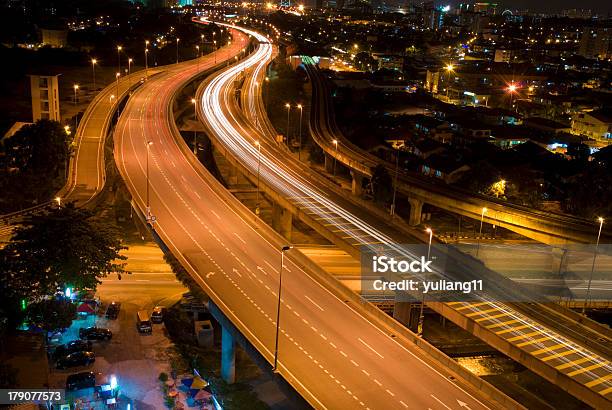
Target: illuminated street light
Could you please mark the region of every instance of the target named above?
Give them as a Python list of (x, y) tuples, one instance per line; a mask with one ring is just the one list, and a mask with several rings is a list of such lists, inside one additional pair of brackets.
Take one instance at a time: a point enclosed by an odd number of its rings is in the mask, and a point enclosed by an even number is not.
[(71, 126), (68, 125), (64, 126), (65, 133), (68, 135), (72, 134), (71, 133), (70, 127)]
[(257, 146), (258, 152), (258, 157), (257, 178), (257, 190), (256, 211), (257, 216), (259, 213), (259, 209), (260, 189), (260, 175), (261, 155), (261, 144), (259, 141), (255, 141), (255, 145)]
[(278, 295), (277, 314), (276, 323), (275, 346), (274, 359), (273, 372), (277, 372), (278, 354), (279, 331), (280, 327), (279, 325), (280, 315), (281, 302), (282, 280), (282, 275), (284, 264), (284, 253), (294, 247), (286, 245), (281, 248), (281, 262), (279, 272), (279, 284)]
[(148, 55), (149, 49), (148, 51), (149, 40), (145, 40), (145, 47), (144, 51), (145, 59), (145, 80), (149, 79), (148, 78)]
[(150, 148), (153, 144), (153, 142), (152, 141), (148, 141), (146, 145), (147, 152), (146, 159), (146, 219), (148, 222), (151, 218), (150, 197), (150, 193), (149, 170), (149, 155)]
[(195, 120), (194, 129), (194, 155), (197, 155), (197, 132), (196, 128), (198, 120), (197, 115), (197, 102), (195, 98), (192, 98), (191, 101), (194, 107), (194, 122)]
[(61, 208), (61, 197), (58, 196), (53, 199), (56, 201), (56, 202), (58, 206), (58, 208)]
[(484, 215), (487, 211), (487, 207), (483, 207), (481, 212), (481, 216), (479, 234), (477, 244), (477, 248), (476, 257), (478, 257), (480, 245), (480, 240), (482, 233), (483, 223)]
[(299, 132), (299, 145), (298, 156), (298, 160), (301, 160), (302, 140), (302, 122), (303, 108), (302, 104), (298, 104), (297, 107), (300, 111), (300, 115)]
[(446, 97), (448, 102), (449, 92), (450, 73), (454, 71), (454, 65), (451, 63), (450, 63), (445, 66), (446, 74)]
[(121, 72), (120, 55), (122, 50), (122, 46), (117, 46), (118, 63), (118, 72)]
[(180, 63), (179, 62), (179, 54), (178, 49), (180, 38), (177, 37), (176, 40), (176, 64)]
[(133, 63), (133, 59), (131, 58), (129, 58), (128, 61), (128, 75), (131, 74), (131, 64)]
[(78, 83), (73, 85), (74, 93), (74, 105), (78, 104), (77, 103), (77, 94), (79, 87)]
[(599, 222), (599, 226), (597, 238), (592, 262), (592, 266), (587, 287), (587, 289), (583, 306), (582, 313), (584, 314), (586, 310), (587, 304), (589, 301), (591, 288), (591, 284), (595, 267), (600, 238), (604, 221), (604, 218), (600, 217), (596, 220)]
[(290, 103), (286, 103), (285, 106), (287, 109), (287, 119), (286, 132), (287, 144), (289, 144), (289, 129), (290, 113), (291, 105)]
[(116, 75), (116, 88), (117, 96), (119, 96), (119, 84), (120, 72), (117, 72)]
[(94, 58), (92, 59), (91, 60), (92, 67), (93, 81), (93, 86), (94, 90), (97, 90), (96, 84), (95, 69), (95, 65), (97, 64), (97, 60)]
[(432, 241), (433, 234), (433, 230), (430, 228), (428, 228), (425, 230), (428, 234), (429, 232), (429, 239), (427, 255), (427, 260), (431, 259), (430, 258)]
[(513, 81), (507, 86), (506, 90), (510, 95), (510, 108), (511, 110), (514, 106), (514, 102), (513, 104), (515, 94), (518, 92), (518, 85)]
[(339, 141), (335, 139), (331, 141), (333, 143), (335, 147), (335, 151), (333, 169), (333, 175), (335, 178), (336, 172), (336, 165), (338, 146)]

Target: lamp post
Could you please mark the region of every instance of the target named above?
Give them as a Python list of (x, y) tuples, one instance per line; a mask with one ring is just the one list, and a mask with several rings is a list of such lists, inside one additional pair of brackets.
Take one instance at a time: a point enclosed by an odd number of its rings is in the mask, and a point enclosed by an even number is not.
[(427, 228), (425, 232), (429, 233), (429, 238), (427, 256), (428, 261), (430, 259), (432, 240), (433, 235), (433, 231), (431, 228)]
[(255, 145), (257, 146), (258, 152), (258, 156), (257, 177), (257, 191), (256, 210), (256, 214), (259, 214), (259, 210), (260, 190), (260, 175), (261, 155), (261, 144), (259, 141), (255, 141)]
[(510, 95), (510, 109), (514, 108), (513, 107), (513, 103), (514, 95), (517, 91), (518, 90), (518, 86), (513, 81), (508, 85), (507, 90)]
[(446, 88), (446, 97), (448, 101), (449, 93), (449, 83), (448, 85), (450, 74), (453, 70), (454, 72), (454, 67), (452, 63), (450, 63), (444, 67), (447, 73), (447, 78), (446, 76), (447, 81)]
[(286, 132), (287, 144), (289, 144), (289, 128), (290, 114), (291, 104), (287, 103), (286, 102), (285, 106), (287, 109), (287, 119)]
[(397, 182), (399, 170), (399, 158), (400, 152), (398, 148), (396, 155), (396, 162), (394, 178), (393, 185), (393, 191), (392, 202), (390, 210), (390, 215), (393, 217), (395, 213), (396, 201), (397, 186)]
[(91, 60), (92, 68), (93, 82), (93, 86), (94, 90), (97, 90), (96, 84), (95, 69), (95, 65), (97, 64), (97, 60), (94, 58), (92, 59)]
[[(422, 300), (417, 328), (417, 336), (421, 338), (423, 334), (424, 316), (425, 293), (421, 289), (422, 295)], [(433, 230), (431, 228), (427, 228), (426, 231), (429, 235), (429, 239), (427, 255), (427, 260), (431, 259), (430, 258), (431, 246), (433, 234)]]
[(150, 197), (149, 169), (149, 155), (150, 148), (153, 144), (153, 142), (152, 141), (148, 141), (146, 145), (147, 150), (146, 163), (146, 219), (148, 222), (151, 218)]
[(480, 242), (482, 232), (484, 215), (487, 211), (487, 207), (483, 207), (481, 212), (481, 216), (480, 225), (479, 234), (477, 242), (477, 249), (476, 256), (477, 258), (479, 254)]
[(180, 63), (179, 62), (179, 49), (178, 49), (180, 38), (177, 37), (176, 40), (176, 64)]
[(122, 46), (117, 46), (118, 63), (118, 71), (120, 74), (121, 70), (120, 59), (120, 54), (122, 50)]
[(79, 87), (78, 83), (73, 85), (74, 93), (74, 105), (78, 104), (77, 103), (77, 94)]
[(132, 74), (131, 73), (131, 66), (133, 62), (133, 59), (132, 58), (128, 58), (128, 75)]
[(195, 72), (199, 73), (200, 54), (200, 46), (198, 45), (195, 46), (196, 50), (197, 67), (197, 71)]
[(55, 196), (55, 201), (57, 202), (58, 208), (61, 208), (61, 197), (57, 196), (56, 198)]
[(229, 46), (231, 45), (231, 41), (228, 41), (227, 44), (227, 59), (226, 57), (227, 62), (227, 66), (229, 66), (230, 56), (230, 50)]
[(116, 91), (117, 99), (119, 96), (119, 82), (120, 72), (117, 72), (116, 75)]
[(195, 98), (192, 98), (191, 101), (194, 107), (194, 147), (193, 149), (194, 155), (197, 155), (197, 132), (196, 128), (198, 119), (197, 118), (197, 102)]
[(148, 49), (149, 42), (147, 39), (145, 42), (144, 57), (145, 55), (145, 80), (149, 79), (148, 78), (148, 54), (149, 50)]
[(587, 291), (585, 297), (582, 313), (585, 314), (587, 304), (589, 300), (592, 280), (595, 266), (600, 238), (604, 221), (604, 218), (600, 217), (598, 218), (599, 226), (598, 233), (592, 262), (592, 266), (587, 287)]
[(336, 165), (338, 146), (339, 141), (335, 139), (331, 141), (333, 143), (335, 147), (335, 151), (333, 167), (333, 175), (335, 178), (336, 172)]
[(302, 140), (302, 122), (303, 108), (302, 104), (298, 104), (297, 107), (300, 111), (299, 133), (299, 145), (298, 156), (298, 160), (301, 160)]
[(269, 89), (269, 83), (270, 79), (267, 75), (264, 80), (265, 80), (266, 84), (262, 92), (265, 93), (264, 98), (264, 102), (266, 106), (266, 108), (269, 104), (268, 98), (269, 92), (268, 87)]
[(275, 344), (274, 359), (274, 363), (272, 371), (277, 373), (278, 355), (279, 333), (280, 326), (279, 328), (280, 313), (281, 303), (282, 279), (282, 275), (284, 262), (284, 253), (292, 248), (292, 246), (286, 246), (281, 247), (281, 262), (279, 272), (279, 282), (278, 297), (277, 310), (276, 325)]

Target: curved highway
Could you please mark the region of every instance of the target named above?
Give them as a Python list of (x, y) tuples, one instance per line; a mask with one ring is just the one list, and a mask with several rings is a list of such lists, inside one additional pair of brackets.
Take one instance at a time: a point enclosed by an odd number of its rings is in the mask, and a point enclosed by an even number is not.
[[(115, 135), (117, 164), (138, 207), (144, 213), (146, 209), (147, 154), (149, 158), (150, 203), (156, 231), (216, 303), (266, 359), (272, 362), (273, 354), (281, 239), (250, 220), (249, 211), (242, 212), (239, 204), (193, 157), (171, 120), (170, 106), (176, 93), (194, 75), (194, 63), (169, 71), (148, 82), (133, 95), (121, 116)], [(284, 270), (279, 362), (279, 372), (316, 408), (386, 408), (459, 409), (466, 406), (473, 409), (485, 408), (476, 391), (466, 392), (450, 374), (421, 359), (422, 352), (398, 335), (392, 337), (373, 318), (363, 314), (314, 278), (312, 269), (304, 268), (298, 254), (288, 251)], [(270, 45), (261, 44), (247, 60), (247, 65), (258, 61), (270, 53)], [(231, 54), (237, 54), (246, 41), (245, 37), (234, 33)], [(221, 77), (232, 80), (242, 68), (238, 64), (222, 72)], [(210, 58), (203, 63), (210, 67)]]
[[(209, 81), (198, 95), (201, 100), (201, 116), (216, 141), (254, 175), (259, 168), (261, 181), (292, 203), (303, 213), (307, 213), (344, 235), (355, 246), (376, 250), (378, 244), (384, 244), (405, 256), (405, 251), (397, 246), (401, 241), (392, 228), (370, 218), (356, 216), (357, 211), (315, 178), (305, 177), (304, 169), (274, 143), (270, 141), (272, 136), (263, 136), (253, 123), (248, 122), (236, 103), (234, 88), (234, 81), (241, 73), (242, 68), (227, 69)], [(551, 379), (561, 378), (590, 397), (593, 403), (609, 403), (612, 396), (612, 381), (609, 376), (612, 371), (610, 360), (597, 351), (607, 351), (607, 341), (593, 349), (581, 332), (587, 330), (547, 308), (531, 304), (512, 304), (498, 302), (484, 295), (477, 303), (457, 302), (436, 306), (443, 314), (459, 316), (490, 333), (505, 345), (511, 345), (525, 361)], [(264, 44), (260, 49), (268, 49), (267, 53), (258, 52), (249, 57), (245, 65), (251, 67), (255, 76), (260, 76), (270, 57), (271, 47)], [(513, 289), (511, 283), (492, 283), (491, 287), (494, 293), (507, 297), (509, 289)], [(245, 86), (252, 98), (261, 98), (261, 94), (250, 81)], [(256, 106), (254, 102), (245, 105), (247, 112)], [(476, 272), (482, 272), (476, 265), (468, 266)], [(257, 140), (262, 145), (261, 154), (256, 145)], [(441, 277), (445, 277), (444, 272), (437, 272)], [(578, 343), (574, 341), (581, 340), (585, 343)]]

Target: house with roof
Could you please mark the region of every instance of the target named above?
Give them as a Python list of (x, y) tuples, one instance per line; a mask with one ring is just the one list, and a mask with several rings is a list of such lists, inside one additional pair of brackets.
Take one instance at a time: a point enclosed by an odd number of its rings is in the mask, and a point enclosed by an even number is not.
[(595, 145), (602, 146), (606, 146), (612, 144), (612, 112), (601, 110), (598, 110), (590, 112), (580, 113), (573, 116), (572, 119), (571, 131), (573, 134), (586, 136), (595, 140)]

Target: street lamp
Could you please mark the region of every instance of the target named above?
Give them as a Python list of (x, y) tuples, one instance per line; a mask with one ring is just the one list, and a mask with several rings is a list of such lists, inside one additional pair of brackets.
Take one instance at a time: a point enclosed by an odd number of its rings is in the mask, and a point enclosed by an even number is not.
[(78, 104), (77, 103), (77, 94), (79, 87), (78, 83), (73, 85), (74, 93), (74, 105)]
[(600, 238), (604, 221), (604, 218), (600, 217), (598, 218), (599, 226), (598, 233), (596, 242), (596, 246), (594, 252), (591, 270), (587, 287), (587, 291), (586, 293), (582, 311), (583, 315), (585, 313), (588, 300), (590, 296), (591, 284), (593, 276), (596, 260)]
[(447, 82), (446, 87), (446, 95), (448, 101), (449, 91), (449, 77), (451, 72), (454, 71), (454, 65), (451, 63), (450, 63), (445, 66), (445, 69), (447, 73), (446, 82)]
[[(214, 60), (215, 66), (217, 61), (216, 59), (217, 55), (216, 50), (217, 52), (217, 45), (216, 47), (217, 41), (215, 40), (213, 41), (214, 45)], [(215, 34), (214, 32), (213, 35)]]
[(149, 49), (148, 51), (149, 40), (145, 40), (145, 47), (144, 51), (145, 57), (145, 80), (149, 79), (148, 78), (148, 55)]
[(195, 120), (194, 127), (194, 155), (197, 155), (197, 132), (196, 128), (198, 119), (197, 118), (197, 102), (195, 98), (192, 98), (191, 101), (194, 107), (194, 122)]
[(122, 50), (122, 46), (117, 46), (118, 62), (118, 72), (121, 72), (120, 58), (120, 54)]
[(279, 278), (278, 301), (277, 308), (276, 329), (275, 342), (274, 363), (272, 371), (277, 372), (278, 355), (279, 333), (279, 326), (280, 314), (281, 302), (282, 280), (282, 275), (284, 263), (284, 253), (293, 247), (286, 245), (281, 248), (281, 263), (279, 271)]
[(303, 106), (300, 104), (298, 104), (297, 107), (300, 111), (300, 115), (299, 132), (299, 145), (298, 156), (298, 160), (301, 160), (302, 140), (302, 124)]
[(148, 141), (146, 145), (147, 150), (146, 163), (146, 220), (149, 221), (151, 217), (150, 198), (150, 194), (149, 171), (149, 154), (150, 148), (153, 144), (153, 142), (152, 141)]
[(333, 175), (335, 178), (336, 172), (336, 163), (338, 147), (338, 140), (335, 139), (331, 141), (333, 143), (335, 147), (335, 151), (333, 169)]
[(128, 61), (128, 75), (131, 74), (131, 64), (133, 63), (133, 59), (131, 58), (129, 58)]
[(508, 86), (506, 90), (510, 95), (510, 109), (514, 108), (513, 107), (513, 104), (514, 96), (517, 92), (518, 90), (518, 86), (512, 81)]
[(95, 68), (96, 63), (97, 65), (97, 61), (94, 57), (94, 59), (91, 59), (92, 68), (93, 80), (93, 85), (95, 91), (97, 89), (96, 85)]
[(261, 144), (259, 141), (255, 141), (255, 145), (257, 146), (258, 152), (258, 156), (257, 177), (257, 193), (256, 210), (256, 214), (259, 214), (259, 209), (260, 189), (260, 175), (261, 155)]
[(179, 62), (179, 56), (178, 49), (180, 38), (177, 37), (176, 40), (176, 64), (180, 63)]
[(119, 95), (119, 82), (120, 72), (117, 72), (116, 75), (116, 86), (117, 98)]
[(266, 107), (270, 104), (267, 103), (269, 103), (268, 99), (269, 91), (266, 89), (269, 88), (269, 83), (270, 79), (267, 75), (264, 80), (267, 84), (266, 85), (263, 89), (262, 92), (265, 93), (264, 100)]
[(287, 144), (289, 144), (289, 129), (290, 113), (291, 105), (290, 103), (286, 103), (285, 106), (287, 109), (287, 121), (286, 132)]
[(476, 257), (478, 257), (479, 253), (480, 244), (480, 240), (482, 232), (484, 215), (487, 211), (487, 207), (483, 207), (481, 212), (481, 216), (480, 225), (479, 234), (477, 242), (477, 248)]
[(61, 197), (57, 196), (56, 198), (55, 196), (55, 201), (57, 202), (58, 208), (61, 208)]

